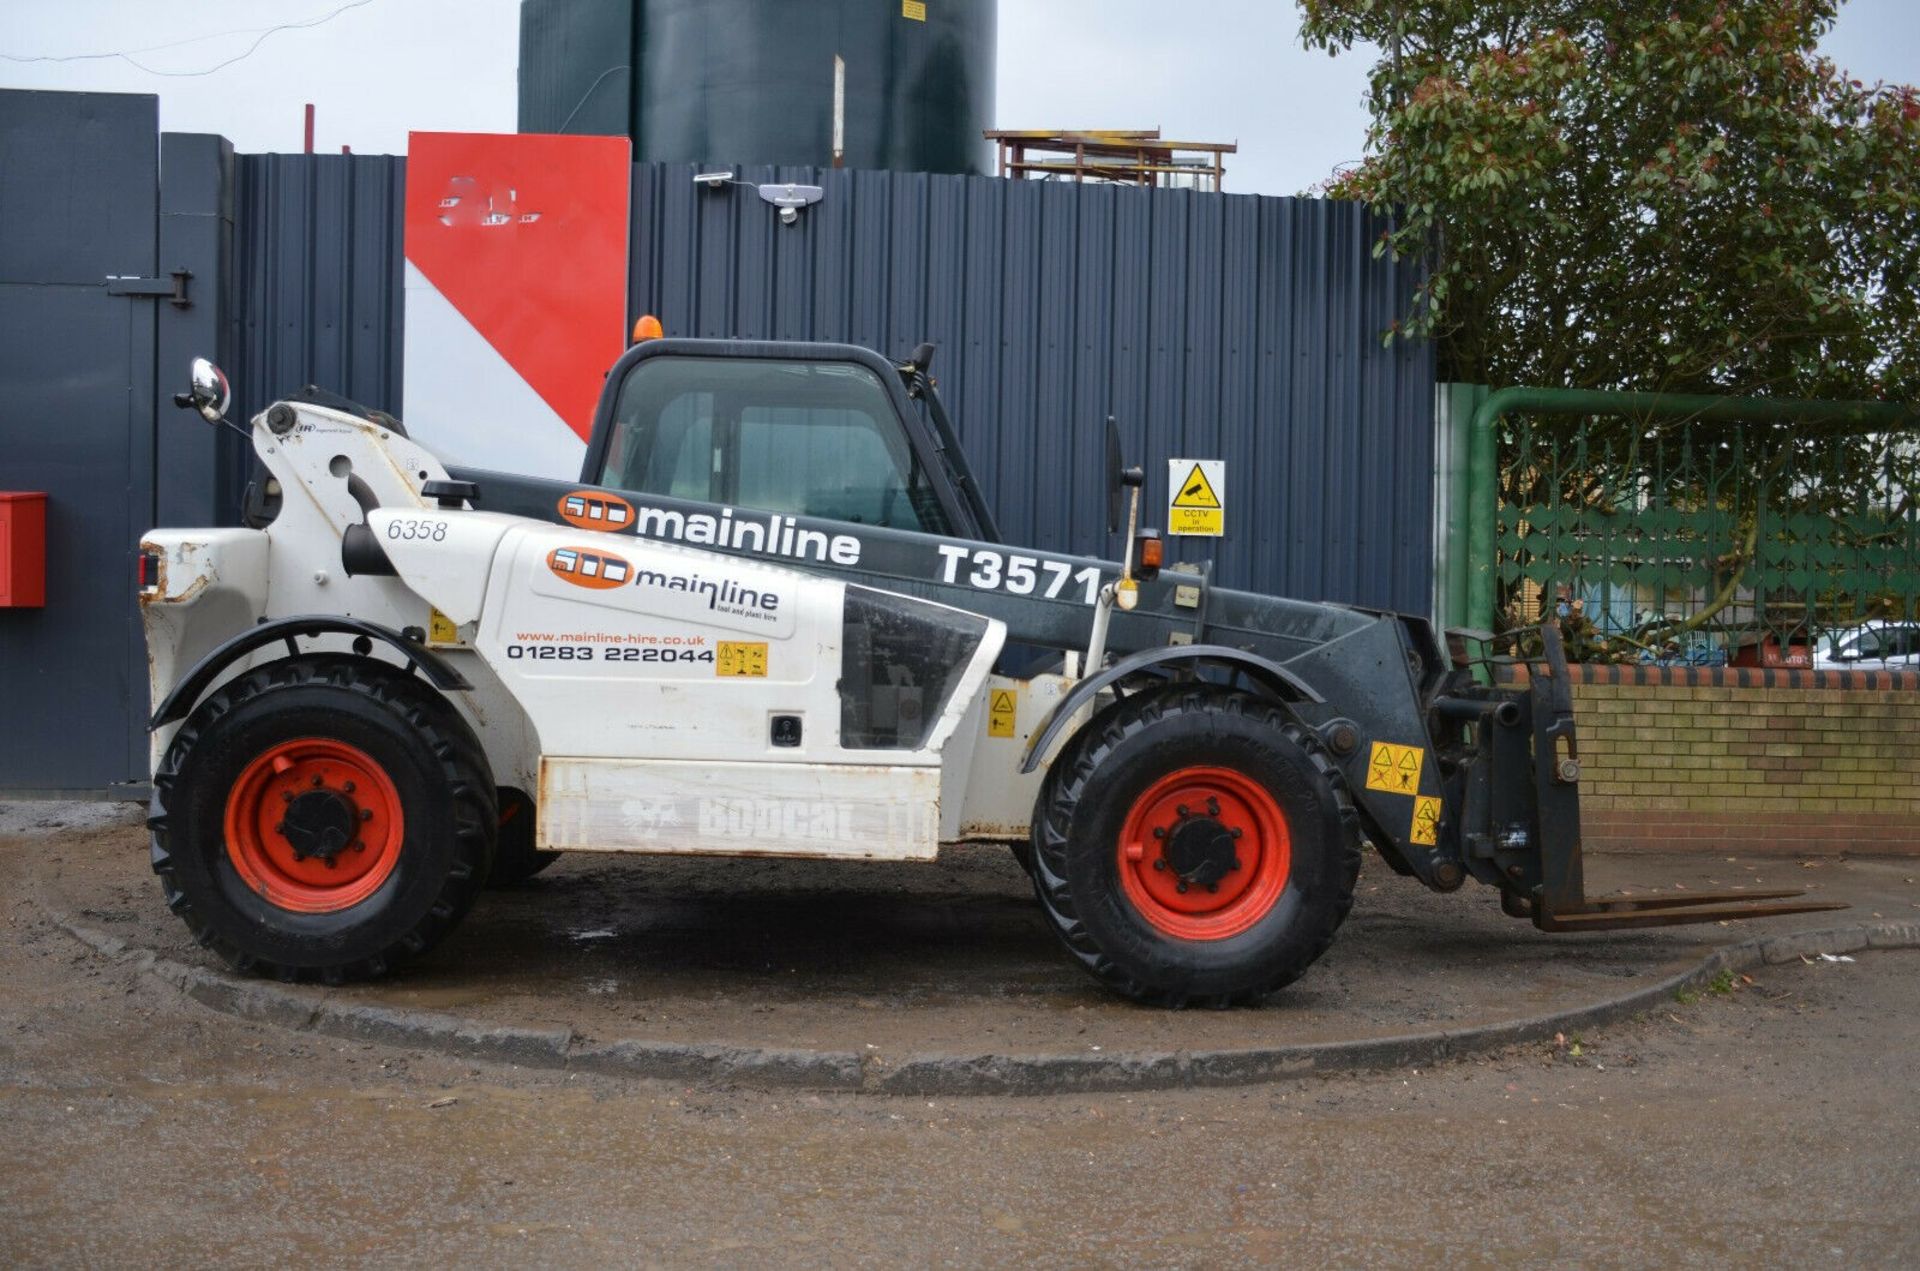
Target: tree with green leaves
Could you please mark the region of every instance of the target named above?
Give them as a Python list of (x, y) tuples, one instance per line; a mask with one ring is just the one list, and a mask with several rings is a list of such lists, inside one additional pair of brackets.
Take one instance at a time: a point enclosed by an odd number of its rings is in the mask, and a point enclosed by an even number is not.
[[(1300, 0), (1305, 44), (1335, 52), (1369, 41), (1381, 51), (1370, 78), (1372, 121), (1365, 160), (1328, 183), (1327, 193), (1391, 207), (1395, 219), (1376, 249), (1425, 258), (1430, 271), (1411, 311), (1385, 338), (1432, 337), (1443, 378), (1484, 384), (1920, 401), (1920, 96), (1912, 87), (1861, 84), (1818, 55), (1817, 42), (1835, 21), (1840, 0)], [(1586, 657), (1650, 656), (1675, 638), (1714, 629), (1812, 630), (1914, 609), (1920, 589), (1913, 490), (1920, 489), (1920, 448), (1885, 436), (1602, 419), (1540, 432), (1515, 422), (1500, 439), (1504, 577), (1620, 584), (1655, 616), (1590, 644)], [(1667, 613), (1677, 577), (1688, 616)]]
[(1329, 183), (1328, 193), (1397, 207), (1399, 218), (1379, 249), (1431, 257), (1432, 273), (1400, 332), (1435, 338), (1443, 377), (1480, 383), (1920, 400), (1920, 96), (1912, 87), (1860, 84), (1817, 55), (1816, 41), (1833, 24), (1839, 0), (1302, 0), (1304, 42), (1335, 52), (1369, 41), (1382, 50), (1369, 80), (1373, 121), (1365, 160)]

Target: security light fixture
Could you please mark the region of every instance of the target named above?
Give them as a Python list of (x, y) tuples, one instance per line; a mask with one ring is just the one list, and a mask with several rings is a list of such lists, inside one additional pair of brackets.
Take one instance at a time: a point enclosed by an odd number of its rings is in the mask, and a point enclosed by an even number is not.
[(738, 179), (732, 171), (697, 172), (693, 179), (695, 183), (716, 190), (728, 185), (744, 186), (756, 189), (761, 199), (777, 209), (782, 223), (788, 225), (796, 224), (801, 210), (818, 202), (824, 197), (823, 187), (788, 183), (768, 183), (756, 185)]

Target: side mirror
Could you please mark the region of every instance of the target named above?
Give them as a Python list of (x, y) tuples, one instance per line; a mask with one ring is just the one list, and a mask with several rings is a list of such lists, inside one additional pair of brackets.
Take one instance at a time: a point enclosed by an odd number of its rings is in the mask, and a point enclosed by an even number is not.
[(1115, 418), (1109, 414), (1107, 418), (1106, 441), (1106, 483), (1108, 491), (1108, 534), (1119, 533), (1127, 501), (1127, 490), (1144, 486), (1144, 472), (1140, 467), (1125, 467), (1120, 438)]
[(189, 393), (175, 396), (176, 406), (195, 408), (209, 423), (220, 424), (226, 422), (225, 417), (232, 400), (228, 379), (219, 367), (206, 358), (194, 358), (191, 364)]

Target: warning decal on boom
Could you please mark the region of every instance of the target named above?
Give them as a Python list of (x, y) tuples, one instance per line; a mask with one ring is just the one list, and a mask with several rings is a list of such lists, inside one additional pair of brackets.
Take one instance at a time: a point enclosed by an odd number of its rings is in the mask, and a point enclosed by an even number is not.
[(1424, 759), (1424, 750), (1419, 747), (1375, 741), (1372, 746), (1366, 788), (1399, 794), (1417, 795)]
[(1409, 839), (1411, 843), (1428, 846), (1436, 846), (1438, 842), (1438, 827), (1442, 806), (1442, 799), (1430, 796), (1415, 796), (1414, 811)]

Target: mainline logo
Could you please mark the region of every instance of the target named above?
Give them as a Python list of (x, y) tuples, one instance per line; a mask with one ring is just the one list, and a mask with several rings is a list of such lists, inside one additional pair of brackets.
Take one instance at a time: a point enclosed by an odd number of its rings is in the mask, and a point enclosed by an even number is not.
[(547, 558), (548, 568), (559, 577), (578, 586), (594, 589), (609, 589), (627, 584), (633, 577), (632, 565), (624, 558), (610, 552), (582, 547), (559, 547), (550, 552)]
[(633, 509), (634, 529), (638, 536), (807, 561), (846, 566), (858, 565), (862, 555), (861, 541), (854, 536), (801, 527), (793, 516), (772, 514), (735, 517), (733, 507), (722, 506), (718, 515), (700, 512), (686, 513), (671, 509), (641, 505)]
[(602, 491), (579, 490), (565, 495), (558, 502), (557, 509), (562, 519), (579, 528), (599, 531), (622, 532), (630, 530), (634, 523), (634, 509), (624, 498)]
[(566, 546), (553, 549), (545, 560), (553, 574), (574, 585), (603, 591), (628, 584), (682, 594), (703, 603), (705, 609), (763, 621), (776, 621), (782, 598), (777, 590), (744, 585), (730, 578), (709, 579), (698, 573), (681, 573), (650, 568), (637, 568), (623, 556), (597, 548)]

